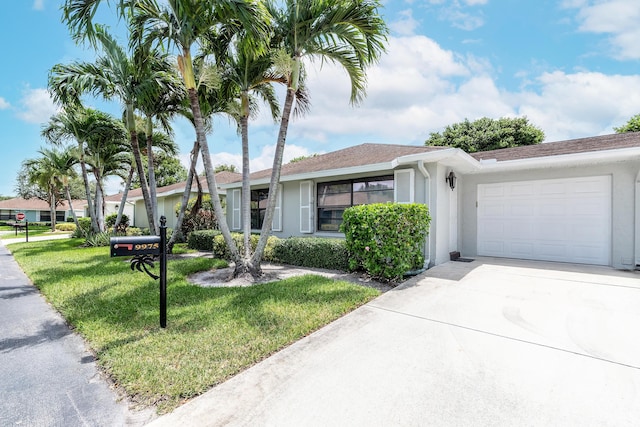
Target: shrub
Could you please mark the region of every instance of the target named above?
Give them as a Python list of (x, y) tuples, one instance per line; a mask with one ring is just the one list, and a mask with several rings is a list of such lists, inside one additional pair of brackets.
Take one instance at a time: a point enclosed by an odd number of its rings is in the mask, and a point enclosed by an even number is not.
[(58, 223), (55, 228), (59, 231), (70, 231), (72, 232), (76, 230), (76, 226), (75, 223)]
[(274, 259), (282, 263), (299, 266), (317, 268), (344, 270), (348, 270), (349, 266), (349, 261), (346, 243), (344, 239), (330, 238), (300, 237), (293, 237), (279, 240), (275, 245), (273, 252)]
[(430, 219), (428, 209), (425, 205), (417, 204), (407, 204), (388, 203), (355, 206), (345, 210), (340, 230), (345, 233), (346, 243), (350, 258), (349, 267), (354, 270), (362, 268), (373, 277), (392, 281), (401, 279), (407, 271), (421, 267), (424, 260), (422, 250), (429, 228)]
[[(196, 198), (191, 198), (188, 203), (187, 206), (181, 229), (182, 236), (188, 236), (192, 231), (201, 230), (210, 230), (217, 229), (218, 225), (210, 195), (203, 195), (200, 209), (194, 213), (192, 211)], [(178, 202), (175, 206), (176, 217), (178, 216), (182, 203)]]
[(91, 230), (91, 219), (88, 217), (80, 217), (79, 219), (78, 217), (78, 222), (79, 228), (76, 229), (73, 233), (72, 237), (83, 237), (88, 236)]
[[(123, 213), (121, 219), (120, 223), (116, 233), (125, 234), (127, 229), (129, 225), (129, 217)], [(117, 213), (113, 213), (106, 216), (105, 220), (105, 224), (108, 228), (112, 228), (115, 224), (117, 217)]]
[(187, 246), (192, 249), (203, 251), (213, 251), (213, 238), (221, 232), (217, 230), (199, 230), (191, 232), (188, 236), (187, 242)]
[[(219, 233), (213, 237), (213, 247), (212, 249), (214, 257), (226, 260), (231, 260), (231, 254), (222, 234), (218, 232)], [(265, 261), (275, 261), (274, 256), (274, 248), (279, 240), (276, 236), (269, 236), (262, 259)], [(242, 233), (232, 233), (232, 237), (240, 253), (244, 253), (244, 239)], [(250, 237), (251, 250), (255, 250), (256, 247), (259, 240), (259, 235), (253, 233)]]
[(140, 236), (142, 235), (142, 231), (140, 228), (134, 227), (128, 227), (126, 230), (126, 235), (129, 236)]
[(95, 247), (110, 246), (110, 239), (111, 235), (107, 232), (102, 232), (100, 233), (90, 234), (86, 237), (84, 246), (91, 247)]

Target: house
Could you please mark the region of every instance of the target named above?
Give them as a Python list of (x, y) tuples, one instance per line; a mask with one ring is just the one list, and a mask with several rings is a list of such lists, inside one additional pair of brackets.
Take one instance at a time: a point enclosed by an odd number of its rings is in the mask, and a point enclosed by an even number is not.
[[(158, 213), (160, 217), (164, 215), (167, 220), (167, 228), (174, 228), (177, 220), (177, 216), (175, 211), (176, 205), (182, 201), (182, 197), (187, 182), (181, 182), (174, 184), (158, 188), (156, 194), (158, 202)], [(128, 191), (126, 212), (130, 219), (130, 225), (137, 227), (144, 228), (148, 227), (149, 222), (147, 217), (142, 190), (140, 188)], [(219, 186), (223, 184), (241, 179), (241, 174), (225, 171), (216, 173), (216, 182)], [(121, 203), (122, 193), (107, 197), (107, 205), (114, 204), (114, 211), (117, 212), (117, 206)], [(200, 176), (200, 182), (203, 189), (203, 193), (208, 194), (208, 185), (205, 178)], [(196, 197), (197, 191), (197, 186), (194, 180), (191, 191), (191, 198)], [(225, 190), (220, 188), (218, 191), (221, 198), (226, 197)]]
[[(15, 220), (17, 213), (24, 213), (26, 221), (33, 222), (51, 222), (51, 214), (49, 204), (45, 201), (35, 198), (29, 199), (15, 198), (0, 201), (0, 221)], [(72, 217), (67, 200), (63, 200), (56, 208), (56, 222), (63, 222)], [(72, 206), (77, 216), (83, 216), (84, 208), (86, 201), (80, 200), (72, 200)]]
[[(364, 144), (283, 165), (272, 233), (279, 237), (302, 236), (342, 237), (338, 230), (344, 209), (352, 205), (377, 202), (424, 203), (428, 205), (432, 219), (429, 237), (425, 243), (426, 264), (432, 266), (450, 260), (450, 252), (459, 251), (465, 257), (488, 256), (605, 265), (617, 268), (631, 269), (640, 264), (640, 132), (601, 136), (469, 154), (457, 148), (371, 144)], [(265, 212), (270, 169), (251, 174), (251, 201), (252, 229), (258, 229)], [(227, 220), (231, 230), (241, 231), (241, 183), (239, 179), (220, 186), (228, 193)]]

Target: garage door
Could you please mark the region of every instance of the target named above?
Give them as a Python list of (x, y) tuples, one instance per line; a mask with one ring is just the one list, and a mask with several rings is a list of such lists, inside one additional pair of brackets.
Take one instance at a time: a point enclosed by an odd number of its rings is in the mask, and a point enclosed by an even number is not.
[(610, 265), (611, 243), (611, 176), (598, 176), (582, 178), (525, 181), (495, 184), (482, 184), (478, 186), (478, 255), (605, 265)]

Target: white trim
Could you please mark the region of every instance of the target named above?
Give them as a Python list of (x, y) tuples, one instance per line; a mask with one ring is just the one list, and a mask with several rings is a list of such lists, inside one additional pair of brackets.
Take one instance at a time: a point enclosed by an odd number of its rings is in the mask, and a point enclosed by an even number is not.
[(279, 184), (277, 188), (277, 192), (276, 205), (274, 211), (274, 215), (272, 221), (272, 231), (282, 231), (282, 194), (283, 190), (282, 188), (282, 184)]
[(241, 230), (241, 189), (233, 189), (232, 194), (231, 201), (232, 219), (231, 230)]
[[(415, 181), (414, 177), (415, 173), (414, 169), (403, 169), (394, 171), (394, 202), (403, 204), (414, 203), (415, 185)], [(409, 200), (398, 200), (398, 189), (400, 186), (401, 180), (400, 176), (408, 174), (409, 186), (408, 190), (409, 192)]]
[(640, 171), (636, 177), (635, 188), (635, 266), (640, 266)]
[[(300, 186), (300, 233), (307, 233), (305, 234), (313, 233), (314, 229), (313, 222), (314, 203), (313, 194), (314, 185), (313, 181), (301, 181)], [(303, 204), (306, 198), (307, 203)]]

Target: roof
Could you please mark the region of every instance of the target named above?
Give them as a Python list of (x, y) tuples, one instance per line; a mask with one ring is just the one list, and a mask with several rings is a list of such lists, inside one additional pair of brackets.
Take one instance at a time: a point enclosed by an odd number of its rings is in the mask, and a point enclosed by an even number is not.
[[(28, 199), (18, 198), (9, 199), (0, 201), (0, 209), (21, 210), (49, 210), (49, 204), (42, 200), (35, 198)], [(64, 199), (56, 208), (57, 211), (64, 211), (68, 210), (68, 202)], [(85, 205), (87, 201), (79, 200), (71, 200), (74, 208)]]
[(489, 160), (494, 159), (499, 162), (506, 161), (574, 154), (619, 149), (640, 147), (640, 132), (630, 132), (628, 133), (615, 134), (546, 143), (487, 151), (472, 153), (470, 155), (477, 160)]
[[(364, 143), (363, 144), (328, 153), (307, 158), (293, 163), (289, 163), (282, 166), (281, 176), (296, 175), (306, 173), (349, 168), (368, 165), (391, 162), (398, 157), (415, 154), (432, 152), (445, 149), (448, 147), (418, 146)], [(271, 169), (266, 169), (251, 174), (251, 180), (270, 177), (271, 173)]]
[[(169, 195), (183, 192), (187, 181), (185, 181), (166, 186), (157, 188), (157, 196)], [(242, 175), (234, 172), (222, 171), (215, 174), (217, 185), (224, 184), (241, 180)], [(128, 191), (127, 199), (133, 199), (142, 198), (142, 190), (139, 188)], [(121, 201), (122, 193), (119, 193), (105, 197), (105, 200), (118, 202)], [(200, 182), (205, 192), (208, 192), (208, 185), (206, 180), (204, 177), (200, 177)], [(195, 180), (192, 184), (192, 188), (194, 192), (197, 187)]]

